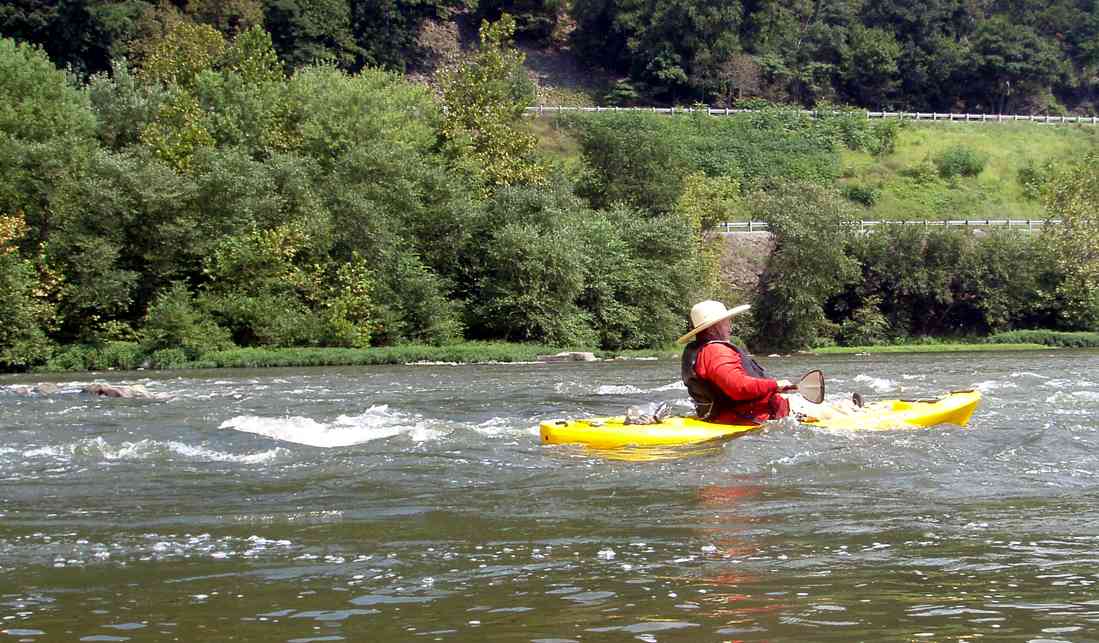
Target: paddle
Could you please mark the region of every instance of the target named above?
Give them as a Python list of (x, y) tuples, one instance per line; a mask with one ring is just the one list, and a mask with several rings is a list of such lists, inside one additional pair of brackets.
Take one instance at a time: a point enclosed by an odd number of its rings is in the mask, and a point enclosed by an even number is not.
[(795, 384), (782, 390), (785, 391), (796, 390), (803, 398), (812, 403), (819, 404), (823, 402), (825, 394), (825, 386), (823, 374), (820, 370), (815, 369), (807, 373)]

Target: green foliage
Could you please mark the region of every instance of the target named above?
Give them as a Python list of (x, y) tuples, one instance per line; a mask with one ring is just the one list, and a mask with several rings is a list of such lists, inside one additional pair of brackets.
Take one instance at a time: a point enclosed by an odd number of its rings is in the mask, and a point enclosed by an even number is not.
[(845, 185), (842, 190), (843, 196), (850, 201), (868, 207), (872, 207), (876, 202), (880, 195), (880, 190), (874, 186), (862, 184), (854, 183)]
[(147, 43), (139, 68), (143, 77), (152, 82), (189, 89), (199, 74), (214, 67), (224, 54), (228, 45), (223, 35), (212, 27), (183, 20), (172, 21), (164, 35)]
[(881, 301), (877, 296), (870, 296), (864, 301), (861, 306), (853, 311), (848, 319), (844, 320), (840, 326), (838, 339), (843, 344), (849, 346), (861, 346), (878, 344), (887, 337), (889, 329), (888, 321), (879, 309)]
[(162, 370), (177, 369), (186, 367), (189, 363), (186, 352), (178, 348), (166, 348), (153, 352), (149, 357), (149, 362), (151, 367), (155, 369)]
[(45, 333), (55, 321), (55, 311), (53, 305), (44, 298), (33, 264), (21, 258), (14, 247), (16, 242), (27, 230), (21, 219), (14, 217), (0, 217), (0, 299), (5, 303), (0, 309), (0, 367), (7, 369), (23, 369), (44, 361), (50, 354), (53, 345)]
[(604, 98), (605, 103), (612, 106), (618, 106), (631, 107), (640, 104), (641, 100), (641, 95), (632, 82), (623, 79), (615, 82)]
[(687, 99), (718, 91), (720, 65), (740, 49), (737, 31), (743, 18), (740, 3), (708, 3), (697, 0), (679, 0), (659, 2), (617, 3), (604, 0), (573, 0), (570, 11), (577, 24), (572, 38), (579, 51), (588, 61), (630, 74), (632, 82), (647, 89), (648, 93), (662, 99)]
[(778, 183), (773, 189), (756, 191), (751, 196), (751, 207), (756, 217), (767, 222), (775, 238), (776, 247), (761, 278), (760, 293), (754, 304), (755, 341), (767, 349), (790, 350), (812, 346), (825, 334), (827, 323), (822, 305), (827, 299), (837, 294), (856, 273), (858, 264), (844, 252), (845, 224), (851, 218), (847, 204), (837, 192), (804, 182)]
[(939, 175), (946, 180), (957, 176), (972, 177), (978, 176), (984, 169), (988, 159), (986, 155), (964, 145), (957, 145), (947, 148), (934, 156), (933, 161)]
[(1043, 201), (1052, 218), (1060, 219), (1060, 224), (1044, 229), (1052, 248), (1056, 248), (1056, 260), (1063, 270), (1086, 289), (1093, 292), (1099, 288), (1099, 170), (1096, 166), (1099, 161), (1099, 155), (1091, 153), (1079, 161), (1069, 164), (1051, 176), (1048, 188), (1043, 194)]
[(88, 84), (88, 95), (97, 118), (99, 139), (109, 148), (119, 149), (139, 142), (142, 131), (157, 118), (169, 93), (158, 84), (150, 84), (142, 82), (123, 58), (113, 63), (110, 75), (103, 73), (93, 75)]
[(520, 124), (526, 106), (533, 102), (534, 88), (523, 67), (524, 55), (513, 46), (512, 41), (516, 27), (514, 19), (506, 13), (495, 23), (482, 22), (479, 48), (476, 53), (458, 66), (442, 70), (437, 76), (444, 109), (442, 133), (449, 142), (471, 158), (489, 188), (526, 183), (541, 183), (545, 177), (545, 169), (534, 157), (536, 138)]
[(1056, 170), (1055, 164), (1049, 160), (1042, 163), (1037, 163), (1032, 159), (1028, 159), (1018, 170), (1016, 180), (1022, 188), (1024, 197), (1029, 200), (1038, 200), (1041, 196), (1042, 190), (1052, 179)]
[(566, 0), (478, 0), (474, 19), (479, 20), (497, 21), (505, 13), (514, 17), (516, 24), (516, 34), (537, 41), (548, 42), (557, 29), (559, 21), (566, 9)]
[(186, 285), (177, 281), (158, 295), (149, 307), (141, 333), (141, 350), (151, 353), (165, 349), (180, 349), (190, 359), (194, 359), (210, 351), (227, 349), (233, 347), (228, 331), (218, 326), (209, 315), (200, 310)]
[(1063, 332), (1047, 330), (1017, 330), (994, 334), (988, 337), (986, 341), (995, 344), (1030, 343), (1069, 348), (1099, 348), (1099, 332)]
[(275, 50), (290, 70), (320, 62), (332, 62), (346, 68), (354, 65), (362, 53), (353, 34), (351, 4), (345, 0), (265, 0), (264, 5), (264, 23), (272, 38)]
[(736, 178), (729, 176), (708, 177), (704, 174), (699, 173), (686, 176), (683, 192), (675, 210), (686, 218), (694, 229), (700, 232), (708, 230), (723, 222), (741, 221), (747, 218), (747, 210), (741, 196), (739, 182)]
[(56, 69), (43, 52), (37, 48), (5, 38), (0, 38), (0, 96), (4, 97), (0, 102), (0, 136), (31, 142), (43, 142), (54, 139), (82, 140), (91, 136), (95, 129), (95, 119), (86, 94), (72, 84), (66, 74)]
[(281, 349), (245, 348), (207, 354), (204, 360), (217, 367), (244, 368), (298, 366), (359, 366), (429, 362), (454, 363), (490, 362), (533, 362), (538, 356), (560, 352), (560, 347), (537, 344), (525, 344), (475, 341), (451, 344), (443, 346), (415, 345), (403, 345), (362, 349), (334, 348), (303, 348)]

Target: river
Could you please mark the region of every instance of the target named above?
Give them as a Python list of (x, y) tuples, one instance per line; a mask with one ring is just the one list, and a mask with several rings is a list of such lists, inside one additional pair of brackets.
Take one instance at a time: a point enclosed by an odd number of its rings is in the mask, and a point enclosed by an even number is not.
[[(56, 378), (60, 392), (42, 397), (16, 395), (14, 386), (45, 379), (27, 376), (0, 377), (0, 641), (250, 640), (265, 641), (975, 640), (1070, 641), (1099, 639), (1099, 351), (775, 358), (761, 361), (777, 375), (793, 378), (811, 367), (825, 370), (831, 397), (916, 397), (976, 386), (985, 396), (969, 427), (880, 432), (828, 432), (784, 422), (719, 445), (647, 461), (614, 458), (570, 446), (541, 446), (535, 426), (544, 418), (619, 414), (629, 405), (655, 400), (686, 401), (674, 361), (636, 361), (588, 363), (113, 373)], [(91, 380), (144, 385), (162, 400), (93, 399), (77, 392)]]

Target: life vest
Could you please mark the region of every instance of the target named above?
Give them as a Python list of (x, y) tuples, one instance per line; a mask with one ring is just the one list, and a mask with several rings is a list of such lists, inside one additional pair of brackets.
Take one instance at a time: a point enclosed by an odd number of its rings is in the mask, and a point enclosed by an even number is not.
[(698, 376), (695, 367), (698, 355), (704, 346), (715, 343), (723, 344), (735, 350), (740, 357), (743, 368), (749, 376), (757, 378), (766, 378), (767, 376), (763, 368), (745, 351), (730, 342), (722, 340), (714, 340), (706, 342), (694, 340), (684, 348), (681, 366), (681, 376), (695, 405), (697, 417), (706, 420), (713, 418), (724, 410), (734, 406), (739, 402), (733, 400), (716, 385)]

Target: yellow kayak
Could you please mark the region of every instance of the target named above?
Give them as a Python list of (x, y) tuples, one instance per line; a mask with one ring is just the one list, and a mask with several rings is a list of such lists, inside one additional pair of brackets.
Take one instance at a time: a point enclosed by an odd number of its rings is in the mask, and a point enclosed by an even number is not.
[(872, 403), (853, 413), (820, 420), (804, 420), (803, 424), (832, 429), (865, 430), (882, 430), (927, 427), (943, 424), (967, 425), (981, 398), (980, 392), (973, 390), (955, 391), (936, 399), (916, 400), (885, 400)]
[[(544, 444), (582, 444), (598, 449), (615, 449), (627, 446), (649, 447), (683, 445), (731, 438), (758, 429), (761, 425), (738, 425), (716, 424), (689, 417), (669, 417), (655, 424), (625, 424), (625, 418), (621, 416), (572, 420), (551, 420), (540, 423), (540, 437)], [(876, 402), (849, 414), (825, 419), (814, 419), (803, 421), (807, 425), (832, 429), (882, 430), (887, 429), (927, 427), (947, 423), (965, 426), (981, 399), (978, 391), (956, 391), (933, 400), (888, 400)]]

